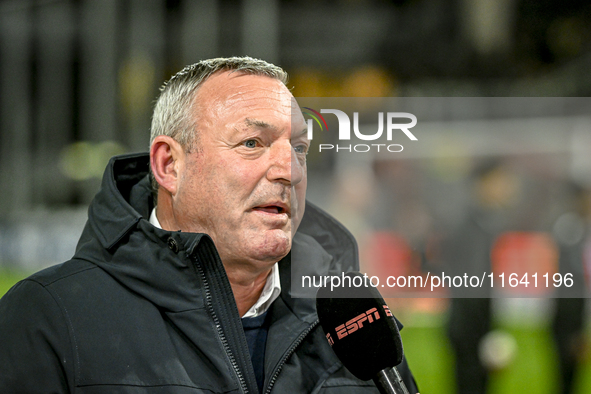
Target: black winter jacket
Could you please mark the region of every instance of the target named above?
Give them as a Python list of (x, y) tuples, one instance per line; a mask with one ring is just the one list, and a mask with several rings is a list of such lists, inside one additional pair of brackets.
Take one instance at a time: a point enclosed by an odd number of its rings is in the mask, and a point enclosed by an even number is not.
[[(89, 208), (89, 218), (72, 260), (42, 271), (16, 284), (0, 301), (0, 393), (254, 393), (258, 391), (247, 345), (230, 285), (211, 238), (204, 234), (169, 232), (155, 228), (147, 220), (153, 206), (147, 175), (149, 157), (143, 153), (112, 158), (105, 173), (101, 188)], [(269, 310), (272, 322), (268, 334), (265, 363), (265, 393), (378, 393), (373, 383), (358, 380), (345, 369), (333, 353), (317, 321), (314, 299), (290, 297), (290, 264), (298, 264), (295, 259), (316, 262), (319, 272), (357, 269), (356, 244), (348, 232), (327, 214), (310, 204), (293, 243), (292, 253), (280, 262), (282, 293)], [(399, 367), (412, 394), (417, 389), (405, 363)]]

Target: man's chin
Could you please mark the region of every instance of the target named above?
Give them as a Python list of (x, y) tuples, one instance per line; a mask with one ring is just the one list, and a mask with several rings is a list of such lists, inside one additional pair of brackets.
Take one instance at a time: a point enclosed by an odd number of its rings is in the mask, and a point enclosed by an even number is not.
[(271, 262), (275, 262), (280, 260), (288, 254), (291, 248), (291, 233), (278, 230), (268, 231), (272, 234), (268, 234), (257, 242), (253, 243), (256, 247), (252, 249), (257, 260)]

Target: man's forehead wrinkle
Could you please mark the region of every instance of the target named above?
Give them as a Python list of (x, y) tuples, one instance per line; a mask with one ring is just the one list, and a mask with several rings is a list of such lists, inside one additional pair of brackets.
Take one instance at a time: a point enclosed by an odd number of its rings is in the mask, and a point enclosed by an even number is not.
[(288, 91), (282, 90), (281, 85), (269, 84), (265, 84), (261, 86), (257, 81), (245, 81), (245, 83), (237, 84), (223, 84), (222, 88), (228, 88), (229, 92), (229, 98), (236, 95), (247, 95), (254, 92), (253, 96), (258, 97), (274, 97), (283, 99), (283, 95), (284, 96), (288, 94), (291, 95)]
[[(288, 103), (275, 93), (272, 95), (260, 95), (261, 90), (257, 90), (258, 94), (254, 95), (242, 92), (233, 93), (225, 98), (221, 97), (217, 98), (218, 105), (217, 107), (227, 112), (242, 111), (252, 111), (272, 109), (277, 115), (290, 116)], [(254, 124), (249, 124), (249, 126), (254, 126)]]
[[(282, 96), (287, 93), (281, 89), (281, 82), (265, 76), (252, 75), (242, 73), (232, 75), (229, 71), (224, 71), (219, 74), (215, 74), (206, 80), (196, 91), (196, 95), (205, 94), (214, 100), (225, 101), (234, 101), (249, 98), (275, 98), (282, 101)], [(264, 78), (269, 81), (276, 81), (277, 85), (272, 83), (261, 86), (257, 81), (252, 81), (252, 77), (259, 79)], [(254, 94), (249, 97), (245, 97), (254, 91)], [(244, 81), (241, 77), (245, 77)]]
[(265, 104), (270, 104), (274, 107), (281, 108), (291, 108), (291, 107), (281, 92), (265, 89), (256, 89), (254, 88), (248, 91), (239, 91), (233, 92), (224, 99), (229, 103), (240, 102), (254, 102), (258, 104), (262, 100)]

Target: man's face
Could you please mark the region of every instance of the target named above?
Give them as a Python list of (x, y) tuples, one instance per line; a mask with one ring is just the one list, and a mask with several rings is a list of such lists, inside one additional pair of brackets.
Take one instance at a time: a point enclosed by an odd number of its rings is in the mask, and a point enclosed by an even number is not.
[(212, 236), (224, 264), (239, 263), (257, 264), (261, 268), (284, 257), (290, 251), (292, 238), (303, 216), (307, 181), (305, 156), (309, 146), (303, 116), (289, 90), (279, 81), (268, 77), (226, 72), (219, 72), (207, 79), (200, 87), (195, 95), (196, 142), (192, 151), (186, 154), (179, 173), (178, 192), (173, 201), (175, 219), (183, 231), (204, 232)]

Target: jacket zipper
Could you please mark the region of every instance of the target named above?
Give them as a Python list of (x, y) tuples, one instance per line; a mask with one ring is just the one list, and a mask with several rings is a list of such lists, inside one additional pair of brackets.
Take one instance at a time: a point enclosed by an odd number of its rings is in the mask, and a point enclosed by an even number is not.
[(291, 346), (285, 353), (277, 365), (274, 371), (273, 375), (265, 392), (266, 394), (270, 393), (283, 366), (287, 360), (308, 334), (319, 324), (319, 320), (316, 320), (303, 332), (299, 335), (297, 339), (293, 342)]
[(207, 307), (212, 317), (219, 337), (225, 352), (229, 359), (233, 369), (237, 376), (243, 393), (247, 394), (248, 392), (247, 386), (243, 375), (240, 370), (236, 361), (229, 347), (227, 340), (223, 331), (219, 320), (214, 310), (211, 300), (211, 291), (203, 269), (198, 262), (196, 256), (192, 254), (192, 259), (197, 270), (202, 280), (204, 289)]

